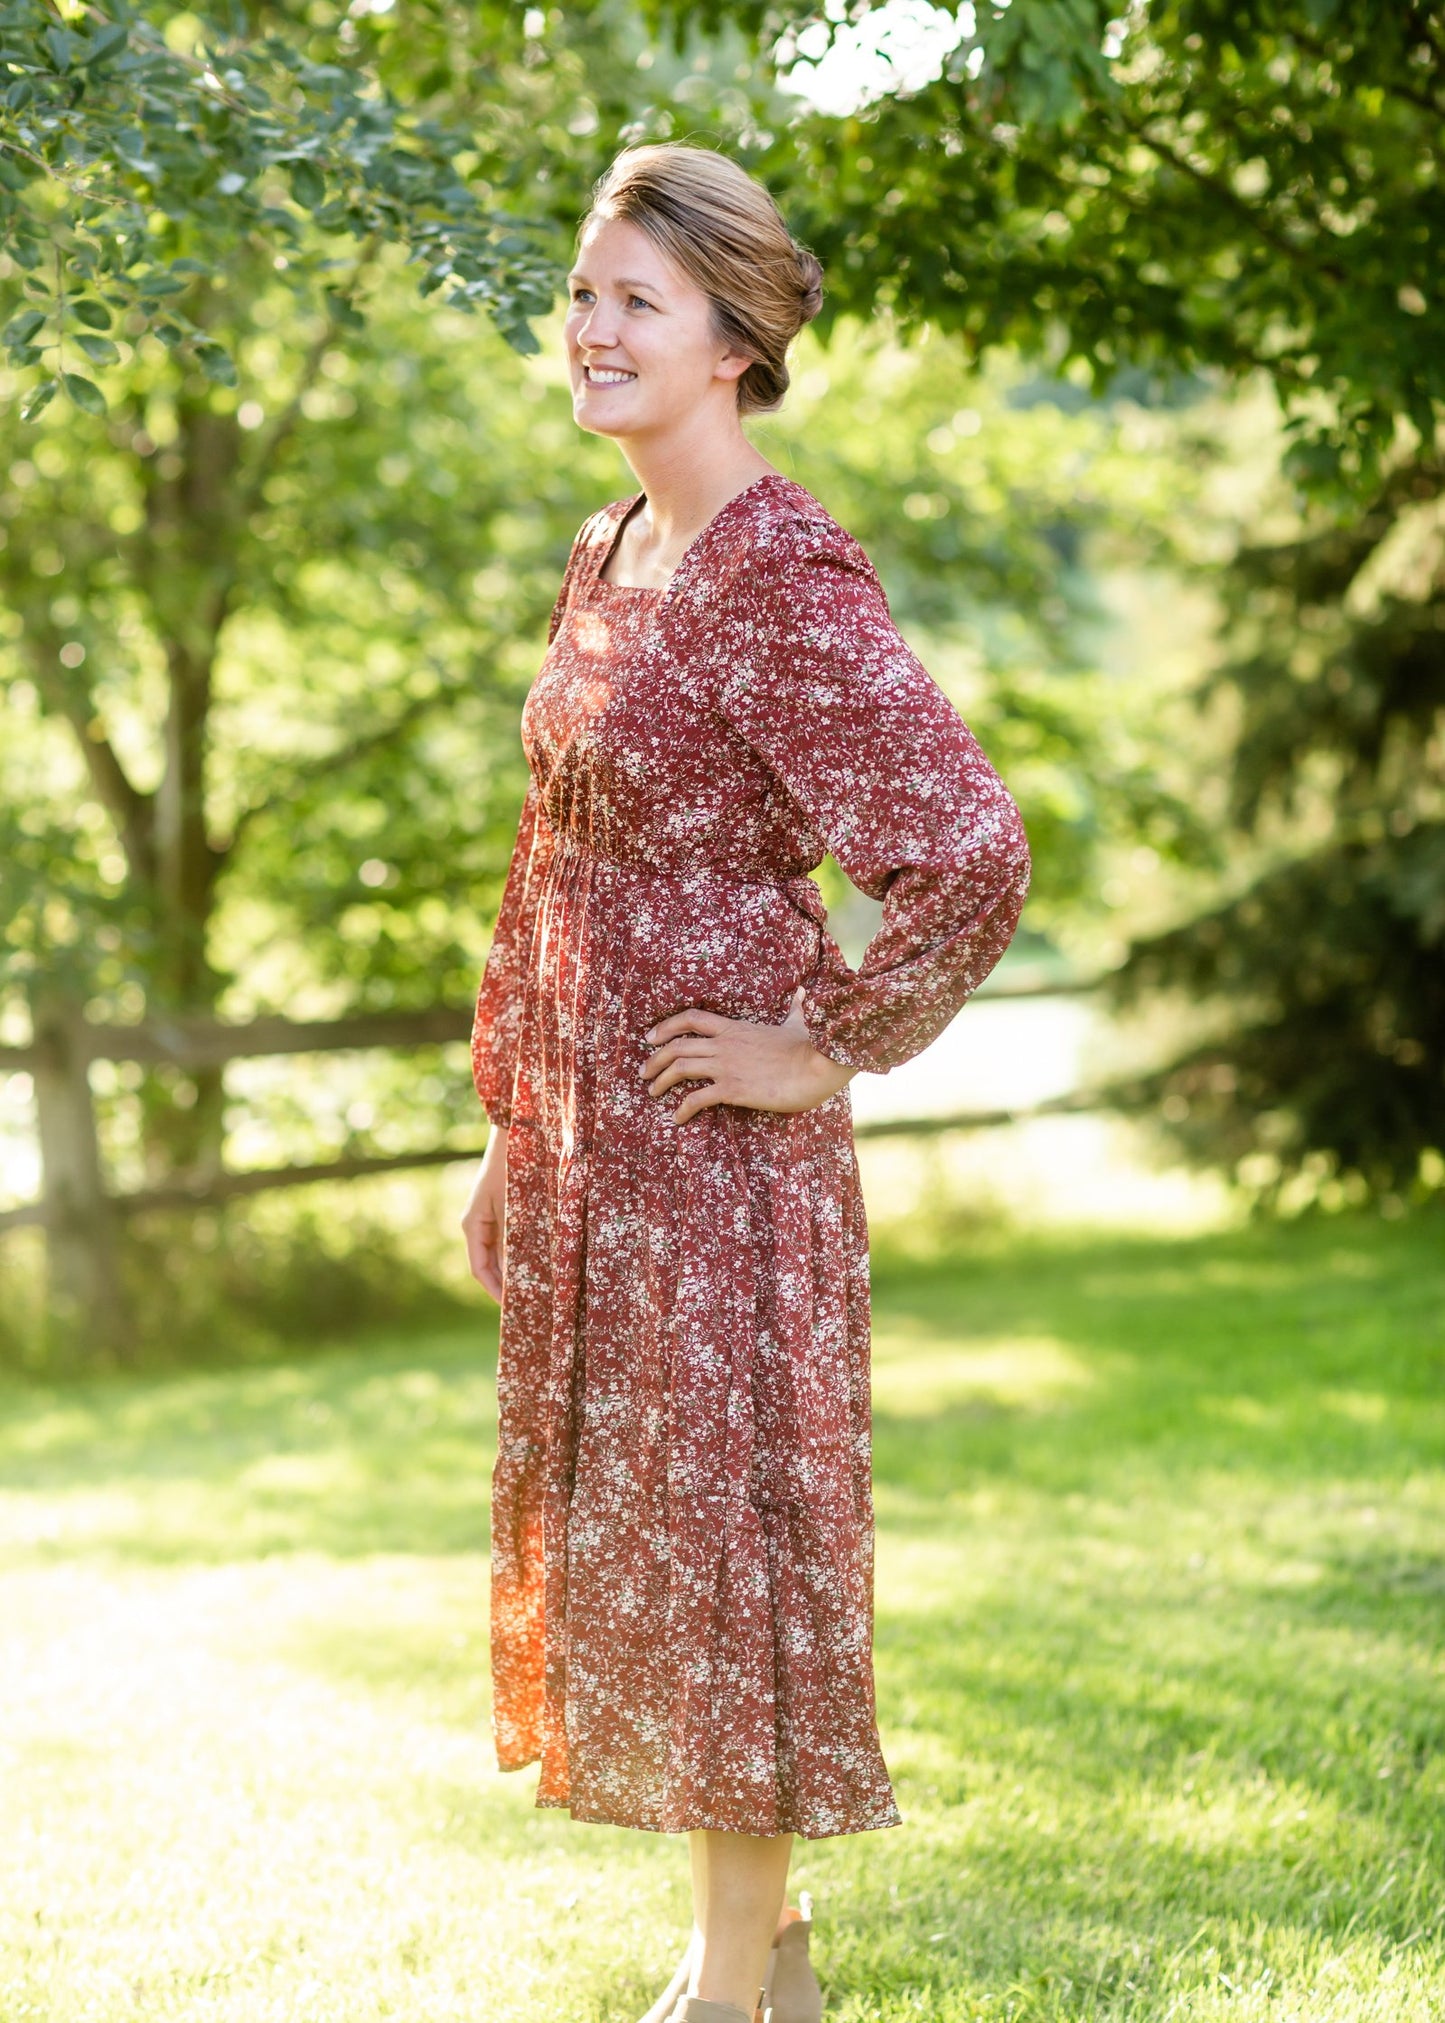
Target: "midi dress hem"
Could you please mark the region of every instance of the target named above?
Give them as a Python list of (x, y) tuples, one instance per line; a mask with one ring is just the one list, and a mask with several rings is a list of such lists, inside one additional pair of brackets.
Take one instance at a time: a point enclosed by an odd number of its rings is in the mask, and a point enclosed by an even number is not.
[(662, 1834), (678, 1834), (695, 1831), (738, 1832), (761, 1838), (790, 1833), (807, 1840), (820, 1840), (901, 1826), (905, 1822), (896, 1805), (877, 1817), (856, 1816), (837, 1826), (807, 1825), (794, 1816), (780, 1815), (774, 1823), (760, 1822), (755, 1814), (676, 1815), (658, 1820), (628, 1812), (626, 1816), (608, 1810), (579, 1808), (564, 1800), (537, 1798), (537, 1810), (561, 1810), (580, 1823), (609, 1825)]

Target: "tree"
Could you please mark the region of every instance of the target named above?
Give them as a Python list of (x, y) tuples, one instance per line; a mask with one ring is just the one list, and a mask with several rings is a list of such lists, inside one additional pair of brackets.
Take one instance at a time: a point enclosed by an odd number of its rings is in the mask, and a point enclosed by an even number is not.
[[(763, 138), (720, 81), (710, 107), (718, 131), (752, 136), (747, 154), (824, 264), (833, 318), (886, 306), (904, 328), (954, 332), (967, 356), (1016, 345), (1106, 391), (1124, 370), (1210, 372), (1229, 385), (1262, 378), (1274, 391), (1285, 435), (1283, 525), (1266, 540), (1243, 532), (1232, 563), (1210, 564), (1229, 614), (1223, 665), (1200, 700), (1230, 691), (1240, 712), (1228, 817), (1239, 861), (1222, 897), (1166, 935), (1141, 938), (1115, 979), (1119, 1001), (1168, 985), (1224, 1008), (1230, 1031), (1135, 1092), (1178, 1125), (1191, 1148), (1251, 1173), (1267, 1195), (1298, 1174), (1391, 1196), (1437, 1165), (1445, 1139), (1445, 1025), (1438, 983), (1445, 951), (1445, 571), (1438, 537), (1445, 357), (1437, 332), (1445, 221), (1439, 151), (1445, 124), (1445, 9), (1418, 1), (1382, 10), (1362, 0), (1166, 0), (1119, 14), (1088, 0), (984, 0), (931, 83), (881, 93), (846, 117), (801, 111)], [(869, 27), (868, 9), (710, 3), (685, 10), (658, 1), (648, 12), (658, 34), (740, 29), (777, 71)], [(658, 103), (639, 123), (663, 131), (675, 115)]]
[[(519, 9), (416, 7), (405, 24), (274, 8), (254, 31), (240, 13), (0, 7), (0, 293), (6, 301), (8, 478), (0, 499), (0, 655), (17, 732), (6, 746), (0, 820), (0, 1003), (23, 995), (40, 1051), (48, 1147), (93, 1200), (95, 1158), (62, 1066), (76, 1021), (251, 1011), (289, 990), (363, 1009), (465, 997), (481, 956), (451, 900), (486, 898), (507, 854), (491, 749), (510, 749), (519, 649), (543, 618), (578, 513), (565, 460), (550, 459), (521, 512), (506, 485), (526, 431), (545, 453), (547, 437), (520, 396), (493, 413), (488, 378), (460, 352), (459, 315), (482, 308), (515, 355), (537, 348), (527, 319), (547, 304), (557, 269), (551, 218), (514, 213), (515, 196), (575, 148), (576, 64), (543, 57)], [(224, 1124), (221, 1068), (157, 1066), (140, 1075), (140, 1178), (203, 1177), (219, 1167)], [(114, 1316), (114, 1272), (84, 1258), (85, 1231), (69, 1252), (91, 1322)], [(277, 963), (276, 930), (306, 935), (306, 961)]]
[[(17, 302), (4, 334), (24, 418), (36, 424), (59, 389), (74, 419), (50, 431), (7, 495), (12, 532), (0, 569), (22, 664), (44, 709), (71, 725), (92, 791), (125, 863), (120, 894), (97, 889), (78, 862), (60, 876), (66, 899), (99, 933), (73, 932), (70, 957), (32, 947), (27, 957), (70, 997), (94, 994), (108, 941), (118, 934), (154, 1008), (209, 1009), (223, 984), (205, 946), (217, 888), (244, 831), (285, 795), (259, 788), (208, 781), (218, 655), (231, 622), (291, 596), (314, 533), (384, 550), (400, 530), (358, 525), (356, 469), (332, 473), (347, 492), (315, 496), (281, 548), (278, 503), (296, 500), (299, 446), (340, 412), (347, 347), (360, 351), (366, 294), (404, 259), (423, 297), (468, 312), (482, 305), (514, 349), (536, 348), (527, 317), (546, 305), (555, 264), (540, 250), (547, 219), (517, 219), (504, 206), (509, 189), (530, 182), (567, 78), (539, 61), (516, 9), (474, 9), (463, 48), (444, 9), (417, 8), (403, 35), (377, 16), (343, 17), (329, 32), (312, 26), (306, 9), (273, 12), (270, 32), (163, 8), (1, 7), (0, 287)], [(108, 721), (130, 674), (140, 682), (148, 650), (164, 673), (153, 784), (141, 786)], [(159, 1103), (152, 1156), (164, 1131), (180, 1165), (217, 1158), (219, 1081), (211, 1074), (187, 1113)], [(47, 867), (11, 920), (11, 977), (30, 920), (51, 919), (45, 881), (67, 863), (57, 835), (17, 839), (11, 874)], [(352, 757), (402, 728), (395, 708), (353, 726)], [(371, 407), (399, 450), (405, 430), (384, 399)], [(428, 99), (449, 90), (453, 123), (434, 118)]]
[(1251, 875), (1230, 878), (1222, 896), (1179, 926), (1137, 940), (1113, 984), (1117, 1002), (1130, 1005), (1161, 989), (1229, 1003), (1232, 1021), (1132, 1091), (1133, 1106), (1156, 1103), (1191, 1153), (1230, 1162), (1264, 1201), (1322, 1192), (1326, 1200), (1374, 1196), (1392, 1210), (1416, 1185), (1439, 1185), (1445, 1129), (1445, 562), (1438, 507), (1442, 460), (1406, 455), (1360, 513), (1300, 526), (1291, 538), (1241, 539), (1224, 580), (1227, 604), (1221, 663), (1199, 686), (1203, 705), (1232, 704), (1237, 722), (1227, 810), (1232, 828), (1253, 845)]

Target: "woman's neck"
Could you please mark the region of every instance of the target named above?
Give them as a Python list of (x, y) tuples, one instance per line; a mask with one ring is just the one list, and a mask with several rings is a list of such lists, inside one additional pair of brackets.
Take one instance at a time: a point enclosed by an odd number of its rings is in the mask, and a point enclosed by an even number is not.
[(631, 561), (640, 567), (675, 568), (689, 545), (731, 499), (758, 478), (775, 469), (740, 432), (735, 439), (722, 445), (670, 446), (663, 451), (637, 442), (620, 444), (647, 503), (630, 519), (626, 532)]

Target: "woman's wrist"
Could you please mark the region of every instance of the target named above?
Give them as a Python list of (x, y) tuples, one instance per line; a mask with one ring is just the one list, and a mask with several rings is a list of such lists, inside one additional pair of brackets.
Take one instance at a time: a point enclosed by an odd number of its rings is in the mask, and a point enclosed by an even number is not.
[(841, 1090), (860, 1070), (848, 1064), (840, 1062), (825, 1054), (814, 1045), (811, 1049), (810, 1068), (820, 1092), (820, 1099), (825, 1099)]

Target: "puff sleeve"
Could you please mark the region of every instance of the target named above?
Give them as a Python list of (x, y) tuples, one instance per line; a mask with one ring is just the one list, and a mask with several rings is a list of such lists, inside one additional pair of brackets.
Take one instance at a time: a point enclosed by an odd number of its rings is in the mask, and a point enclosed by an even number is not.
[(996, 964), (1012, 938), (1031, 879), (1030, 855), (1020, 810), (967, 725), (895, 628), (881, 582), (860, 544), (838, 527), (813, 523), (786, 530), (769, 542), (727, 600), (715, 701), (725, 719), (761, 756), (857, 887), (883, 904), (883, 918), (855, 972), (838, 956), (811, 976), (800, 1007), (817, 1050), (846, 1065), (880, 1073), (911, 1059), (938, 1036)]
[[(508, 1127), (523, 995), (541, 886), (552, 854), (554, 837), (542, 805), (535, 776), (530, 773), (495, 928), (477, 994), (470, 1042), (473, 1086), (493, 1126)], [(555, 639), (566, 611), (586, 537), (593, 523), (590, 518), (575, 537), (549, 623), (547, 645)]]

